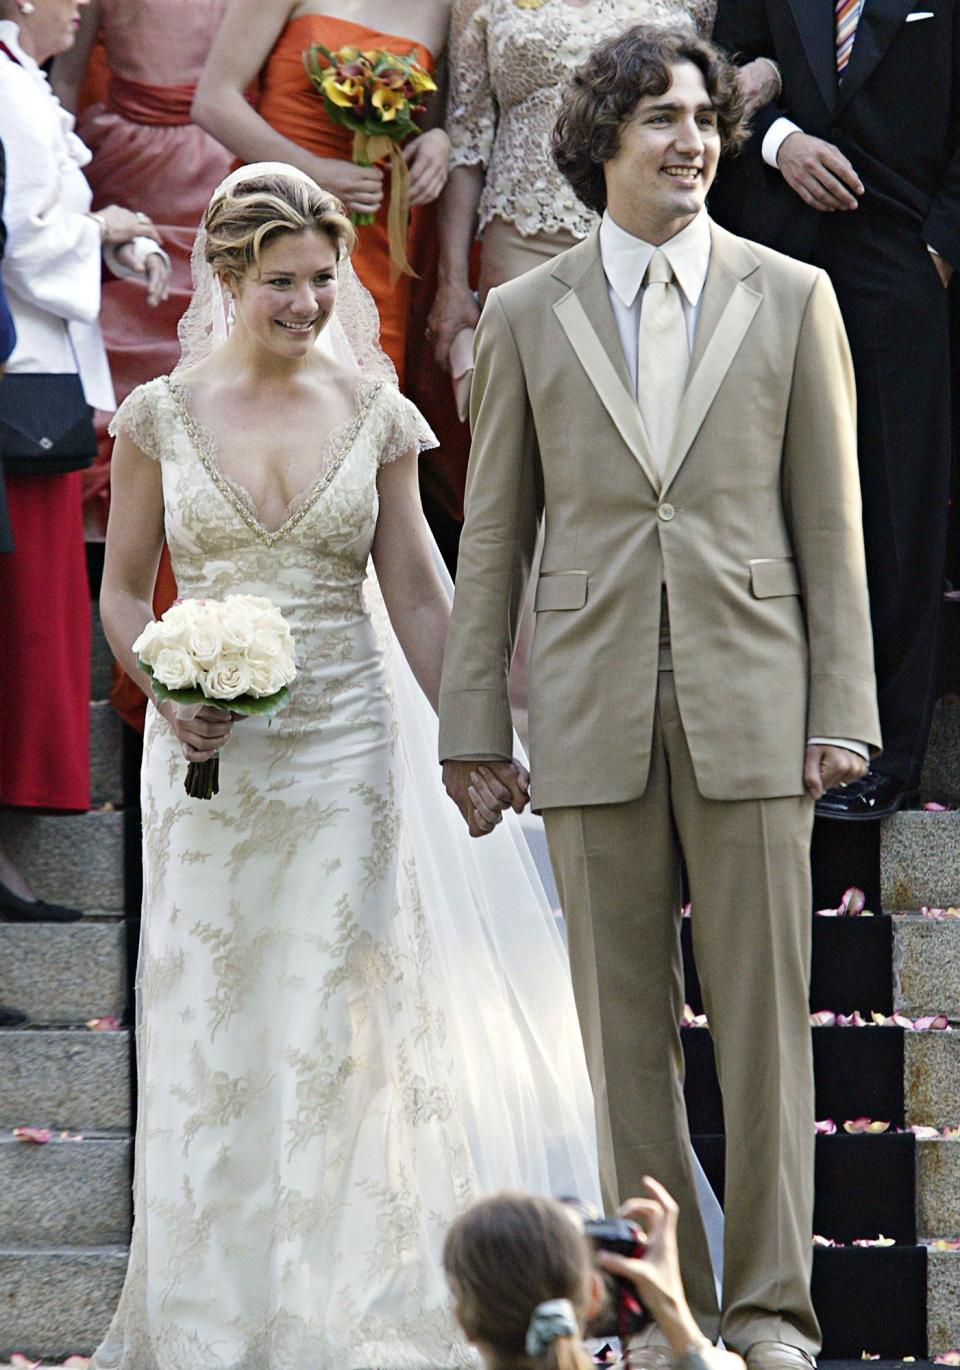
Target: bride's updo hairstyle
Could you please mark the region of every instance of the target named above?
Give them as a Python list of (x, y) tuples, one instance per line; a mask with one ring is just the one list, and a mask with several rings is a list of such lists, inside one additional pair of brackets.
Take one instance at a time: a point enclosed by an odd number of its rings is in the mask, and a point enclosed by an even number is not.
[(350, 255), (356, 243), (356, 234), (338, 198), (299, 177), (269, 174), (236, 182), (216, 196), (207, 208), (203, 226), (206, 232), (206, 260), (214, 273), (231, 275), (238, 279), (258, 265), (263, 251), (280, 236), (288, 233), (299, 234), (311, 230), (325, 235), (337, 252), (337, 260)]
[(479, 1201), (458, 1218), (447, 1232), (443, 1258), (445, 1271), (454, 1297), (456, 1316), (468, 1339), (477, 1345), (489, 1370), (591, 1370), (593, 1364), (582, 1342), (593, 1265), (591, 1249), (570, 1208), (549, 1198), (504, 1192)]

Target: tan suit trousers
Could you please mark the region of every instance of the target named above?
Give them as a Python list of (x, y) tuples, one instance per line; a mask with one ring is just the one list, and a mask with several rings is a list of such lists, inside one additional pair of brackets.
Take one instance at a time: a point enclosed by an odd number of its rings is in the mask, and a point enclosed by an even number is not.
[[(813, 804), (806, 796), (720, 802), (699, 794), (669, 669), (660, 671), (649, 784), (640, 800), (619, 804), (547, 809), (543, 812), (551, 858), (566, 917), (575, 993), (597, 1105), (601, 1174), (606, 1206), (641, 1192), (645, 1173), (660, 1179), (679, 1201), (681, 1258), (690, 1303), (704, 1332), (743, 1354), (756, 1341), (777, 1339), (816, 1353), (820, 1335), (810, 1296), (814, 1145), (813, 1068), (808, 1004), (811, 928), (809, 857)], [(680, 942), (681, 858), (686, 862), (691, 893), (693, 940), (723, 1096), (726, 1135), (725, 1270), (721, 1321), (696, 1196), (683, 1091), (683, 1059), (679, 1026), (684, 1000)]]

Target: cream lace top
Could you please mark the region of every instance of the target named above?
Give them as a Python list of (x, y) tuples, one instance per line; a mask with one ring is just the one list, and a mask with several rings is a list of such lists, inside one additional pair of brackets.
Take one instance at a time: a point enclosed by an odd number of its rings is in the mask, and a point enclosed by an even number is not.
[(588, 0), (578, 5), (566, 0), (541, 0), (540, 4), (511, 0), (455, 0), (451, 22), (449, 95), (446, 127), (452, 141), (451, 166), (480, 164), (487, 170), (480, 206), (478, 233), (496, 216), (514, 224), (522, 235), (566, 230), (579, 239), (587, 236), (597, 217), (577, 198), (552, 161), (550, 139), (567, 78), (597, 44), (639, 22), (694, 28), (701, 34), (710, 33), (717, 0)]

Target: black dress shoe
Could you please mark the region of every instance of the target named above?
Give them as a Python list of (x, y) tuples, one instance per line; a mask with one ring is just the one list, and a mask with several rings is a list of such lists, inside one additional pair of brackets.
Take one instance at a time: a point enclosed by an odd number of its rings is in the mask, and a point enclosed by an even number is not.
[(0, 1004), (0, 1028), (16, 1028), (24, 1025), (29, 1021), (28, 1016), (19, 1011)]
[(870, 768), (863, 777), (844, 786), (837, 786), (827, 790), (815, 805), (816, 816), (849, 821), (866, 821), (879, 819), (890, 815), (899, 810), (909, 797), (910, 793), (904, 783), (896, 777), (887, 775)]
[(31, 901), (22, 898), (0, 883), (0, 922), (50, 922), (65, 923), (77, 921), (83, 917), (83, 911), (38, 900)]

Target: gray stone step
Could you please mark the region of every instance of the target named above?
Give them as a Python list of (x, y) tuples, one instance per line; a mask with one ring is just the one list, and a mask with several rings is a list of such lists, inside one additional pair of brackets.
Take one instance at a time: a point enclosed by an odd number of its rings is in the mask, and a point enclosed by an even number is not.
[(896, 1007), (912, 1017), (943, 1012), (953, 1021), (960, 1020), (960, 920), (938, 921), (911, 915), (895, 915), (893, 919), (894, 941), (893, 969), (894, 973), (894, 1002)]
[(934, 713), (921, 779), (921, 799), (925, 802), (960, 805), (960, 696), (952, 695), (939, 700)]
[(960, 906), (960, 812), (933, 813), (918, 810), (898, 813), (883, 822), (881, 833), (881, 896), (883, 909), (890, 911), (911, 911), (926, 906), (939, 907)]
[(79, 1140), (63, 1140), (56, 1136), (43, 1146), (19, 1141), (9, 1133), (0, 1133), (0, 1228), (5, 1244), (34, 1249), (69, 1245), (94, 1247), (126, 1244), (129, 1240), (132, 1215), (131, 1190), (132, 1143), (128, 1137), (114, 1136), (93, 1137), (85, 1135)]
[(69, 1354), (91, 1354), (107, 1330), (119, 1298), (127, 1262), (127, 1249), (121, 1246), (80, 1249), (73, 1247), (27, 1250), (11, 1246), (0, 1248), (0, 1358), (8, 1358), (15, 1350), (35, 1358), (61, 1363)]
[(918, 1231), (921, 1237), (947, 1237), (953, 1239), (960, 1237), (960, 1138), (941, 1138), (917, 1142), (917, 1205)]
[(33, 1024), (82, 1024), (95, 1017), (122, 1016), (126, 994), (125, 930), (121, 920), (86, 921), (74, 924), (32, 924), (0, 923), (0, 1003), (11, 1005), (26, 1013)]
[(2, 836), (10, 856), (33, 885), (38, 897), (79, 908), (118, 912), (123, 911), (123, 814), (118, 812), (96, 811), (80, 815), (40, 816), (21, 811), (7, 811), (3, 818)]
[(956, 1125), (960, 1120), (960, 1030), (948, 1032), (906, 1032), (904, 1043), (904, 1093), (908, 1125), (918, 1124), (939, 1127)]
[(928, 1255), (927, 1289), (928, 1355), (942, 1354), (960, 1347), (960, 1252), (931, 1251)]
[(119, 805), (122, 801), (122, 759), (121, 720), (107, 700), (92, 700), (90, 707), (91, 802), (95, 807), (109, 802)]
[(88, 1130), (126, 1132), (130, 1124), (130, 1033), (59, 1029), (0, 1030), (0, 1128), (9, 1129), (24, 1124), (82, 1131)]

